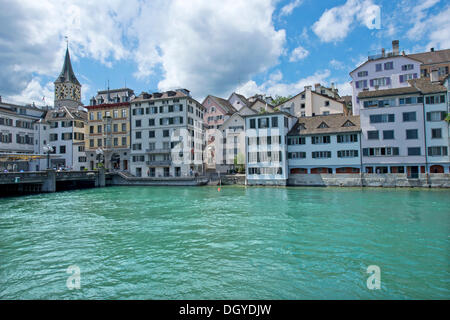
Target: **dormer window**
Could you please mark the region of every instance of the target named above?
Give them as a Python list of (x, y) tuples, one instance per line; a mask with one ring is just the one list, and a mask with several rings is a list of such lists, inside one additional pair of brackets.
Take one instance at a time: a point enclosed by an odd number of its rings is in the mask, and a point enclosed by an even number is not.
[(349, 120), (348, 120), (341, 126), (344, 127), (349, 127), (356, 126)]
[(329, 126), (324, 122), (323, 122), (317, 127), (320, 128), (329, 128)]

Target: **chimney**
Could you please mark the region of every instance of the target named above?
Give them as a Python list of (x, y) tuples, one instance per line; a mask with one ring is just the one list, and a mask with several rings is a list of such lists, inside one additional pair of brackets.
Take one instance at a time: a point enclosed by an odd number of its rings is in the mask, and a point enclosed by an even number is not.
[(430, 79), (432, 83), (437, 82), (439, 81), (438, 70), (436, 69), (431, 71)]
[(318, 92), (320, 91), (320, 87), (321, 87), (320, 83), (317, 83), (313, 86), (315, 87), (315, 91)]
[(385, 48), (382, 48), (381, 53), (382, 57), (385, 57)]
[(434, 48), (432, 48), (431, 47), (430, 52), (434, 52)]
[(331, 86), (332, 91), (336, 90), (335, 89), (335, 83), (333, 82), (332, 81)]
[(399, 40), (393, 40), (392, 43), (392, 47), (393, 53), (394, 55), (398, 55), (399, 53)]
[(313, 86), (305, 86), (304, 89), (306, 91), (311, 91), (312, 87)]

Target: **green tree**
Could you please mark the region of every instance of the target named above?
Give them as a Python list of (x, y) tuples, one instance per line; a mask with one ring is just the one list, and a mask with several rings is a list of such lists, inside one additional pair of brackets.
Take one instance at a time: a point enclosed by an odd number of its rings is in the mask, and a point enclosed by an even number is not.
[(285, 97), (277, 95), (276, 96), (272, 103), (275, 106), (277, 106), (283, 103), (292, 98), (292, 96), (290, 95), (287, 97)]

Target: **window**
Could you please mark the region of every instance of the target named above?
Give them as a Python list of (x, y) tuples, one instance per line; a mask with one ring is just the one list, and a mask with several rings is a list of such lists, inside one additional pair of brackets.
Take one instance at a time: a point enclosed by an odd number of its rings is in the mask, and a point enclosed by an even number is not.
[(138, 143), (139, 144), (133, 144), (132, 146), (132, 150), (142, 150), (142, 144)]
[(444, 111), (436, 111), (432, 112), (427, 112), (427, 121), (440, 121), (444, 120), (446, 116), (446, 112)]
[(447, 146), (435, 146), (433, 147), (428, 147), (428, 156), (447, 156), (448, 154), (448, 150)]
[(358, 78), (359, 77), (363, 77), (368, 76), (368, 71), (361, 71), (357, 73)]
[(90, 139), (89, 144), (90, 148), (93, 148), (94, 146), (94, 139)]
[(391, 61), (392, 62), (388, 62), (384, 63), (384, 70), (392, 70), (393, 68), (393, 62)]
[(102, 146), (102, 139), (97, 139), (97, 146), (100, 147)]
[(269, 118), (262, 118), (258, 119), (258, 128), (268, 128), (269, 126)]
[(423, 103), (423, 97), (408, 97), (406, 98), (400, 98), (399, 101), (399, 105), (412, 104)]
[(122, 123), (121, 126), (121, 130), (122, 132), (126, 132), (126, 123)]
[(119, 116), (119, 111), (117, 110), (113, 110), (113, 116), (114, 118), (118, 118)]
[(127, 110), (126, 109), (122, 109), (122, 118), (126, 118), (127, 116)]
[(272, 117), (271, 119), (272, 123), (272, 127), (278, 127), (278, 118), (276, 117)]
[(414, 65), (412, 64), (405, 64), (407, 65), (402, 65), (401, 69), (403, 70), (401, 71), (405, 71), (414, 69)]
[(417, 77), (417, 73), (413, 73), (409, 74), (399, 75), (399, 82), (401, 83), (405, 82), (409, 80), (416, 79)]
[(337, 154), (338, 158), (345, 158), (358, 157), (359, 153), (358, 150), (340, 150), (336, 152), (338, 153)]
[(155, 138), (155, 131), (151, 130), (149, 132), (149, 138)]
[(135, 123), (135, 127), (141, 127), (141, 120), (136, 120)]
[(368, 84), (367, 80), (360, 80), (355, 82), (355, 86), (357, 89), (362, 88), (368, 88)]
[(114, 138), (113, 141), (114, 146), (118, 146), (118, 138)]
[(408, 156), (420, 156), (421, 152), (420, 147), (412, 147), (408, 148)]
[(382, 147), (380, 148), (363, 148), (363, 156), (369, 157), (386, 156), (398, 156), (399, 154), (399, 148), (397, 147)]
[(97, 112), (97, 120), (102, 120), (102, 113), (101, 112)]
[(404, 112), (403, 115), (403, 121), (406, 122), (412, 122), (416, 121), (416, 112)]
[(330, 104), (331, 103), (327, 100), (328, 101), (324, 101), (324, 106), (329, 106)]
[(135, 138), (137, 139), (141, 139), (142, 137), (142, 133), (140, 131), (136, 131), (135, 134)]
[(94, 114), (95, 113), (91, 112), (89, 114), (89, 120), (92, 120), (90, 121), (94, 120)]
[(114, 133), (118, 132), (118, 124), (113, 124), (113, 132), (116, 132)]
[(306, 158), (306, 152), (289, 152), (288, 155), (288, 159), (302, 159)]
[(395, 115), (393, 114), (378, 114), (374, 115), (370, 115), (370, 123), (377, 123), (394, 122), (395, 120)]
[(406, 130), (406, 139), (410, 140), (413, 139), (418, 139), (418, 130), (416, 129), (410, 129)]
[(97, 127), (97, 133), (102, 133), (102, 127), (103, 126), (99, 125)]
[(78, 162), (82, 163), (87, 162), (87, 158), (85, 156), (81, 156), (78, 158)]
[(371, 87), (380, 86), (385, 86), (390, 85), (390, 78), (388, 77), (382, 77), (384, 78), (380, 78), (372, 79), (370, 81), (370, 85)]
[(59, 153), (61, 154), (65, 154), (66, 152), (66, 146), (65, 145), (61, 145), (60, 148)]
[(288, 145), (294, 145), (305, 144), (305, 138), (303, 137), (288, 137)]
[(127, 144), (127, 138), (126, 137), (122, 137), (121, 141), (122, 139), (121, 143), (122, 141), (122, 146), (126, 146)]
[(330, 136), (312, 136), (311, 139), (311, 143), (314, 144), (329, 144), (330, 142)]
[(426, 104), (436, 104), (445, 103), (445, 96), (443, 93), (442, 95), (438, 95), (430, 96), (425, 97), (425, 100)]
[(315, 151), (317, 152), (312, 152), (312, 158), (331, 158), (331, 151)]
[(378, 130), (375, 130), (371, 131), (367, 131), (367, 139), (370, 140), (378, 140), (379, 138), (379, 132)]
[(357, 134), (340, 134), (338, 135), (337, 136), (337, 143), (347, 143), (358, 142), (358, 138)]
[(383, 130), (383, 139), (385, 140), (389, 140), (394, 139), (394, 130)]
[(382, 71), (382, 64), (380, 63), (378, 64), (376, 64), (375, 67), (376, 72)]
[(435, 128), (431, 130), (432, 135), (432, 139), (438, 139), (442, 138), (442, 129), (440, 128)]
[(169, 130), (163, 130), (163, 137), (169, 137), (170, 133), (169, 135)]

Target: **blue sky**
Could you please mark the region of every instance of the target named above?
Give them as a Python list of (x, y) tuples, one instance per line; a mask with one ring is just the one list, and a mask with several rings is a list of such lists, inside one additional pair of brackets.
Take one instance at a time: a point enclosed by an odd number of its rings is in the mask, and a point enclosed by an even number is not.
[[(53, 1), (49, 0), (31, 1), (0, 0), (0, 11), (0, 90), (3, 100), (14, 103), (35, 103), (41, 106), (43, 95), (47, 104), (53, 104), (53, 82), (61, 70), (65, 47), (64, 36), (68, 36), (74, 70), (82, 86), (83, 103), (87, 104), (96, 91), (105, 89), (108, 79), (111, 88), (127, 86), (138, 94), (143, 91), (153, 92), (183, 87), (191, 90), (194, 97), (201, 101), (208, 94), (226, 97), (234, 90), (248, 96), (259, 92), (271, 95), (293, 95), (303, 90), (304, 86), (320, 82), (329, 86), (334, 81), (342, 94), (351, 94), (348, 73), (366, 59), (369, 51), (391, 48), (391, 40), (400, 39), (400, 49), (408, 53), (450, 48), (450, 4), (445, 0), (405, 1), (355, 0), (317, 1), (313, 0), (179, 0)], [(378, 7), (380, 14), (377, 20)]]

